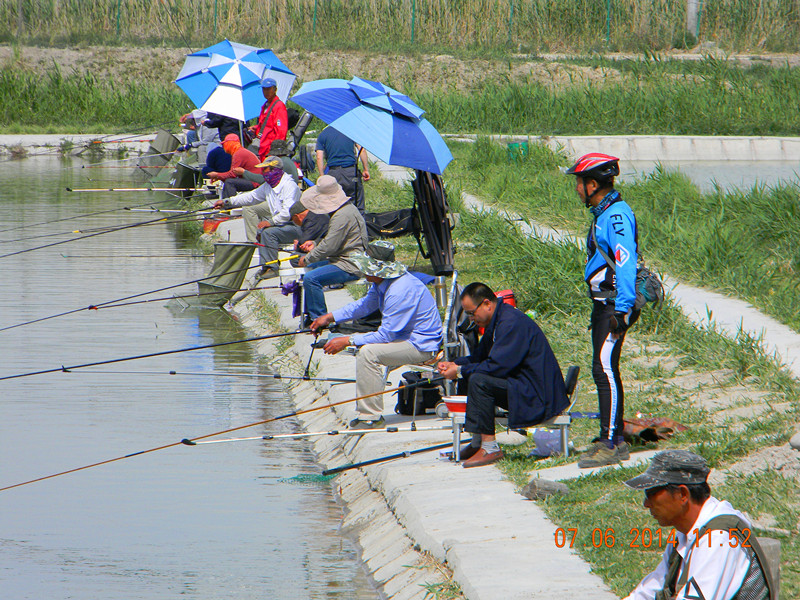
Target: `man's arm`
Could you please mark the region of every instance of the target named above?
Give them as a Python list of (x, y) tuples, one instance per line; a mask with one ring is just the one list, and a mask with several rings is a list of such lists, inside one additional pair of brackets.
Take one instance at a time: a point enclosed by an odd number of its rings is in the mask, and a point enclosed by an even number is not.
[(324, 174), (324, 150), (317, 149), (315, 153), (316, 155), (316, 165), (318, 174), (320, 175)]
[(392, 284), (386, 292), (384, 298), (384, 305), (381, 312), (381, 325), (377, 331), (360, 334), (353, 336), (357, 345), (380, 343), (390, 343), (402, 338), (409, 329), (418, 305), (417, 298), (409, 297), (409, 289), (405, 287), (392, 289), (400, 283), (399, 281)]
[(617, 293), (615, 300), (615, 312), (627, 312), (633, 307), (636, 297), (635, 283), (636, 279), (637, 263), (635, 235), (635, 223), (628, 213), (613, 213), (606, 223), (606, 235), (609, 247), (605, 251), (615, 260), (615, 285)]
[[(513, 323), (501, 324), (501, 329), (494, 332), (495, 339), (492, 347), (487, 356), (479, 362), (472, 362), (462, 363), (462, 375), (468, 376), (475, 372), (480, 372), (497, 377), (504, 378), (510, 376), (523, 361), (529, 348), (538, 341), (530, 330), (513, 327)], [(490, 332), (485, 335), (492, 335)]]
[(624, 600), (654, 600), (656, 593), (662, 589), (664, 585), (668, 569), (668, 558), (673, 546), (669, 543), (662, 556), (662, 560), (656, 569), (644, 577), (634, 590)]
[(363, 181), (370, 181), (370, 176), (368, 168), (368, 158), (366, 150), (361, 146), (358, 155), (362, 163), (362, 177)]
[(335, 321), (340, 322), (360, 318), (368, 315), (379, 309), (379, 301), (376, 284), (373, 284), (365, 296), (358, 300), (350, 303), (332, 313)]

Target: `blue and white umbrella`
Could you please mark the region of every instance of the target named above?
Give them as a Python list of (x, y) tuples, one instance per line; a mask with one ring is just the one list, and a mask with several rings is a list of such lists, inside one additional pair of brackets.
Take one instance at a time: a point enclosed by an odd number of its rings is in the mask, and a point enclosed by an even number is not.
[(278, 98), (286, 102), (296, 76), (272, 51), (225, 40), (210, 47), (188, 55), (175, 83), (184, 91), (198, 108), (244, 121), (257, 116), (264, 102), (261, 81), (268, 76), (276, 80)]
[[(442, 173), (453, 157), (441, 136), (426, 119), (406, 116), (398, 110), (391, 112), (391, 108), (376, 108), (374, 104), (362, 102), (350, 83), (341, 79), (324, 79), (306, 83), (290, 99), (388, 164), (402, 166), (438, 174)], [(408, 100), (417, 110), (422, 111), (413, 102)], [(413, 110), (407, 106), (405, 110)]]

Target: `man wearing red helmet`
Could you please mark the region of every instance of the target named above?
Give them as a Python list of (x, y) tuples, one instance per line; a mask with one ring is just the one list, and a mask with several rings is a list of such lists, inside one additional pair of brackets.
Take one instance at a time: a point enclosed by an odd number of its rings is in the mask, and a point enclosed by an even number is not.
[(576, 193), (595, 216), (587, 238), (587, 260), (585, 270), (585, 278), (593, 304), (591, 323), (593, 353), (592, 372), (598, 392), (601, 430), (599, 438), (579, 461), (579, 467), (586, 468), (615, 464), (629, 458), (629, 449), (623, 438), (624, 393), (619, 368), (620, 355), (626, 331), (638, 318), (639, 310), (635, 308), (636, 292), (635, 287), (638, 256), (638, 236), (635, 215), (614, 188), (614, 177), (619, 174), (618, 158), (600, 153), (592, 153), (581, 157), (566, 173), (576, 175)]

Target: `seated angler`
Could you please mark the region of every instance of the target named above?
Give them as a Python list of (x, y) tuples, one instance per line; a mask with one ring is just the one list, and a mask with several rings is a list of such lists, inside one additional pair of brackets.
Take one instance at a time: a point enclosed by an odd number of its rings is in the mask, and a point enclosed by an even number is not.
[(309, 253), (298, 261), (299, 267), (307, 266), (310, 270), (303, 276), (303, 285), (305, 298), (305, 310), (309, 319), (313, 320), (328, 312), (324, 296), (323, 287), (327, 285), (345, 283), (359, 279), (360, 272), (358, 266), (352, 259), (353, 254), (365, 252), (368, 241), (367, 229), (364, 219), (333, 177), (328, 175), (322, 175), (318, 180), (316, 185), (303, 192), (300, 201), (311, 212), (317, 214), (328, 214), (331, 218), (326, 236), (317, 244), (308, 241), (304, 246)]
[(504, 457), (495, 437), (495, 406), (508, 409), (508, 428), (529, 427), (556, 416), (566, 408), (568, 402), (562, 373), (556, 358), (543, 332), (530, 317), (513, 307), (498, 300), (490, 288), (483, 283), (473, 282), (466, 287), (460, 297), (462, 308), (474, 323), (485, 330), (476, 350), (469, 356), (457, 358), (454, 362), (439, 362), (438, 371), (448, 379), (463, 378), (467, 380), (467, 398), (465, 430), (474, 435), (470, 446), (461, 451), (461, 457), (466, 459), (462, 466), (469, 468), (490, 464)]
[[(270, 228), (286, 229), (285, 235), (280, 235), (281, 239), (288, 238), (288, 243), (299, 237), (300, 229), (291, 222), (289, 211), (291, 207), (300, 197), (301, 193), (299, 188), (289, 175), (281, 169), (282, 161), (276, 157), (268, 157), (265, 161), (256, 166), (263, 169), (262, 179), (264, 183), (254, 190), (236, 195), (224, 201), (216, 201), (215, 207), (223, 206), (244, 207), (242, 212), (247, 240), (253, 243), (259, 242), (259, 231)], [(270, 273), (264, 273), (265, 276), (274, 276)]]
[[(328, 230), (330, 219), (329, 214), (319, 214), (311, 213), (299, 200), (290, 209), (291, 222), (300, 228), (300, 236), (296, 239), (285, 241), (267, 237), (281, 230), (274, 228), (269, 228), (261, 231), (261, 245), (259, 251), (262, 265), (276, 261), (279, 248), (278, 245), (293, 243), (294, 254), (304, 255), (324, 238)], [(299, 257), (291, 260), (291, 264), (296, 267), (298, 266)]]
[[(356, 363), (357, 393), (358, 397), (381, 392), (384, 388), (384, 368), (423, 363), (436, 356), (442, 341), (442, 323), (436, 303), (428, 288), (399, 262), (377, 260), (364, 254), (352, 256), (360, 270), (372, 285), (366, 296), (335, 311), (316, 318), (310, 326), (314, 331), (335, 321), (340, 322), (363, 317), (379, 309), (382, 317), (380, 328), (374, 332), (331, 338), (324, 347), (325, 354), (336, 354), (349, 345), (359, 347)], [(357, 401), (358, 417), (349, 423), (351, 429), (369, 429), (385, 427), (382, 395)]]
[(225, 172), (213, 171), (208, 172), (208, 176), (213, 180), (219, 180), (224, 181), (222, 198), (228, 198), (244, 191), (251, 191), (258, 185), (240, 176), (244, 169), (253, 173), (258, 173), (257, 165), (259, 161), (256, 155), (241, 146), (239, 136), (235, 134), (229, 134), (224, 138), (222, 146), (225, 152), (231, 155), (231, 169)]

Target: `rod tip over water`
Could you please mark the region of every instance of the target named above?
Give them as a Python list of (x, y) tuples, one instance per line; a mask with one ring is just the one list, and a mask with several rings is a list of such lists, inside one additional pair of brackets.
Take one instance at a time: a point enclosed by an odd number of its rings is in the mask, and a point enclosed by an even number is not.
[(185, 438), (181, 440), (181, 443), (185, 445), (192, 446), (197, 445), (196, 442), (186, 438)]

